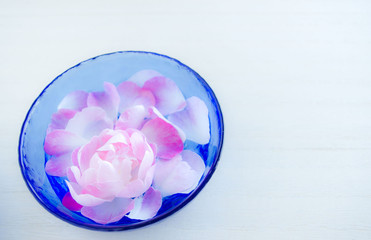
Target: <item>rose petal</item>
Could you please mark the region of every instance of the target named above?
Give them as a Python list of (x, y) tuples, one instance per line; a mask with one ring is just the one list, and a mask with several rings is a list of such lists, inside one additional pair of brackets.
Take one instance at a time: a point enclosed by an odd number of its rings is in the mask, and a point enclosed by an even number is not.
[(143, 134), (142, 134), (138, 132), (134, 132), (130, 137), (131, 146), (134, 154), (137, 158), (138, 159), (143, 159), (146, 150), (148, 150), (148, 146), (144, 138)]
[(183, 161), (187, 163), (195, 172), (196, 173), (195, 178), (194, 185), (191, 187), (181, 192), (182, 193), (188, 193), (192, 191), (192, 190), (196, 188), (200, 180), (204, 173), (205, 169), (205, 164), (203, 160), (199, 155), (192, 151), (188, 150), (184, 150), (181, 154)]
[(119, 157), (122, 157), (121, 161), (117, 159), (111, 163), (119, 174), (120, 181), (120, 185), (122, 185), (122, 189), (119, 190), (122, 191), (123, 187), (127, 185), (130, 181), (132, 177), (132, 171), (135, 160), (134, 161), (134, 156), (130, 155), (132, 154), (130, 152), (127, 156), (126, 153), (126, 151), (124, 154)]
[(83, 171), (84, 171), (90, 167), (91, 160), (94, 155), (98, 149), (106, 143), (112, 136), (107, 133), (111, 132), (109, 130), (107, 131), (103, 131), (100, 136), (96, 136), (91, 139), (90, 142), (83, 146), (78, 153), (78, 165), (82, 172)]
[(74, 166), (71, 166), (71, 167), (67, 169), (67, 177), (70, 182), (78, 183), (79, 182), (81, 177), (81, 173), (78, 167)]
[(156, 158), (158, 152), (156, 144), (152, 143), (149, 144), (153, 152), (153, 154)]
[[(165, 160), (159, 159), (156, 162), (156, 166), (157, 168), (155, 172), (153, 186), (157, 189), (161, 191), (163, 197), (170, 195), (180, 192), (187, 188), (187, 186), (183, 188), (182, 186), (180, 190), (173, 190), (170, 181), (171, 181), (175, 178), (169, 174), (173, 173), (177, 173), (176, 170), (177, 169), (179, 164), (182, 162), (182, 158), (180, 154), (169, 160)], [(178, 185), (183, 184), (184, 180), (180, 179), (181, 181), (176, 184)], [(190, 166), (185, 165), (184, 167), (188, 170), (190, 170)], [(179, 181), (179, 179), (177, 179), (173, 181)], [(182, 176), (178, 175), (179, 178), (184, 176)], [(191, 183), (187, 185), (191, 186)]]
[(67, 153), (69, 154), (65, 154), (58, 156), (54, 156), (47, 161), (45, 167), (45, 169), (46, 173), (52, 176), (57, 176), (62, 177), (67, 175), (67, 169), (72, 166), (71, 153)]
[(100, 190), (100, 195), (98, 196), (111, 196), (116, 194), (114, 193), (120, 192), (123, 187), (124, 183), (122, 182), (120, 177), (118, 173), (114, 167), (110, 162), (104, 161), (100, 161), (99, 167), (98, 170), (98, 181), (97, 185)]
[(175, 156), (172, 160), (161, 160), (157, 161), (156, 165), (156, 170), (154, 178), (154, 184), (155, 188), (161, 192), (163, 197), (171, 195), (178, 193), (188, 193), (194, 189), (198, 184), (204, 171), (205, 167), (203, 160), (197, 154), (187, 150), (185, 150), (185, 154)]
[[(107, 130), (106, 134), (113, 136), (109, 138), (109, 139), (105, 144), (105, 145), (98, 149), (101, 150), (114, 150), (111, 145), (115, 143), (121, 143), (128, 144), (129, 135), (124, 131), (119, 131)], [(102, 136), (104, 133), (100, 135)]]
[(166, 159), (170, 159), (179, 153), (183, 150), (183, 142), (177, 130), (170, 124), (164, 120), (160, 118), (154, 118), (156, 119), (149, 120), (143, 127), (141, 131), (144, 133), (147, 138), (148, 142), (156, 144), (158, 152), (158, 156)]
[(105, 202), (110, 201), (113, 199), (102, 199), (86, 193), (82, 193), (82, 187), (77, 184), (73, 182), (70, 182), (66, 181), (66, 183), (70, 191), (71, 195), (75, 201), (81, 205), (86, 206), (96, 206)]
[(89, 193), (97, 197), (102, 197), (99, 195), (93, 194), (93, 192), (89, 191), (90, 190), (94, 190), (94, 192), (95, 194), (95, 189), (88, 188), (92, 185), (94, 185), (97, 183), (98, 179), (98, 173), (97, 169), (91, 168), (81, 172), (81, 175), (80, 179), (79, 179), (75, 177), (75, 180), (76, 178), (78, 184), (82, 187), (82, 192), (85, 193)]
[(134, 200), (126, 198), (115, 198), (113, 201), (104, 203), (94, 207), (86, 207), (84, 206), (81, 210), (81, 214), (84, 216), (89, 218), (98, 223), (102, 224), (106, 224), (118, 221), (126, 214), (133, 209), (134, 205)]
[(155, 216), (160, 208), (162, 204), (162, 201), (161, 192), (156, 190), (152, 188), (149, 188), (144, 195), (135, 199), (135, 206), (133, 210), (129, 213), (128, 217), (132, 219), (146, 220), (151, 218)]
[(167, 115), (181, 110), (185, 107), (186, 103), (183, 95), (180, 90), (175, 83), (171, 80), (167, 78), (163, 77), (154, 77), (144, 83), (143, 88), (151, 91), (155, 98), (156, 103), (155, 107), (164, 115)]
[(87, 101), (88, 93), (84, 91), (74, 91), (65, 96), (58, 106), (58, 109), (67, 109), (79, 111), (86, 107), (87, 107)]
[(99, 107), (105, 110), (107, 114), (107, 115), (111, 120), (116, 121), (117, 117), (118, 109), (120, 101), (120, 97), (115, 86), (111, 83), (105, 81), (104, 86), (105, 91), (103, 92), (95, 92), (89, 93), (89, 95), (87, 101), (88, 106), (94, 106)]
[(82, 145), (86, 142), (86, 140), (75, 134), (64, 130), (55, 130), (46, 135), (44, 146), (44, 149), (47, 154), (52, 155), (58, 155), (71, 152), (76, 148)]
[(59, 129), (65, 129), (69, 120), (72, 119), (77, 112), (76, 110), (64, 109), (59, 109), (57, 112), (52, 115), (51, 123), (49, 124), (47, 132), (48, 133), (54, 130)]
[(121, 83), (117, 88), (121, 100), (120, 103), (119, 111), (122, 112), (126, 110), (126, 109), (136, 105), (141, 105), (147, 108), (150, 106), (154, 106), (155, 104), (155, 99), (152, 93), (148, 90), (143, 89), (136, 84), (132, 82), (128, 81)]
[(169, 121), (180, 127), (185, 133), (188, 139), (200, 144), (207, 144), (210, 139), (210, 131), (208, 114), (208, 110), (205, 103), (197, 97), (191, 97), (187, 99), (187, 105), (185, 109), (179, 112), (174, 113), (168, 116)]
[(156, 77), (163, 76), (163, 75), (156, 71), (152, 70), (143, 70), (136, 73), (129, 78), (128, 81), (136, 83), (138, 86), (142, 87), (145, 82), (150, 79)]
[(128, 184), (125, 187), (117, 196), (120, 197), (130, 198), (137, 197), (143, 194), (151, 185), (153, 180), (155, 169), (155, 165), (148, 170), (144, 180), (138, 179), (132, 181)]
[(144, 106), (140, 105), (137, 105), (132, 107), (125, 110), (125, 111), (121, 113), (120, 117), (116, 123), (115, 128), (115, 129), (119, 129), (124, 130), (128, 128), (140, 129), (142, 126), (146, 117), (147, 113), (147, 112)]
[(106, 116), (106, 112), (102, 109), (98, 107), (88, 107), (77, 113), (68, 123), (65, 130), (74, 133), (84, 138), (89, 139), (94, 136), (99, 135), (104, 129), (108, 128), (112, 129), (114, 123)]
[(69, 192), (67, 192), (63, 198), (62, 200), (62, 204), (68, 209), (72, 211), (80, 211), (82, 207), (83, 206), (79, 204), (74, 200)]
[(140, 165), (138, 173), (138, 177), (141, 179), (144, 179), (146, 176), (148, 170), (152, 165), (153, 167), (154, 161), (154, 157), (152, 149), (148, 149), (150, 150), (145, 151), (145, 153)]
[(79, 147), (74, 150), (73, 151), (71, 156), (72, 162), (73, 165), (75, 166), (79, 166), (78, 161), (78, 154), (81, 147)]
[(117, 196), (120, 197), (130, 198), (137, 197), (144, 193), (148, 188), (146, 189), (143, 181), (139, 179), (136, 179), (127, 184), (125, 187)]
[(186, 138), (184, 131), (174, 124), (165, 118), (155, 107), (152, 107), (148, 109), (149, 114), (149, 118), (153, 119), (157, 117), (161, 118), (162, 119), (173, 126), (178, 132), (180, 137), (181, 137), (182, 141), (185, 142)]

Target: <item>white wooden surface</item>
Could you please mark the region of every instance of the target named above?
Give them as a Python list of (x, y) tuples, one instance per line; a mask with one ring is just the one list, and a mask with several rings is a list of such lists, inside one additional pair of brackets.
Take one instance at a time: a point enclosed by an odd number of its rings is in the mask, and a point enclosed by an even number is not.
[[(40, 1), (0, 0), (0, 7), (0, 162), (0, 239), (91, 239), (338, 239), (371, 239), (371, 2), (367, 0), (315, 0), (311, 1), (289, 0), (169, 1), (93, 1)], [(17, 156), (18, 135), (29, 106), (47, 84), (66, 69), (81, 61), (97, 55), (118, 50), (144, 50), (158, 52), (177, 58), (196, 70), (207, 80), (219, 98), (225, 118), (225, 144), (218, 169), (205, 189), (183, 210), (160, 222), (147, 227), (131, 231), (107, 233), (81, 229), (61, 221), (42, 208), (27, 190), (20, 173)]]

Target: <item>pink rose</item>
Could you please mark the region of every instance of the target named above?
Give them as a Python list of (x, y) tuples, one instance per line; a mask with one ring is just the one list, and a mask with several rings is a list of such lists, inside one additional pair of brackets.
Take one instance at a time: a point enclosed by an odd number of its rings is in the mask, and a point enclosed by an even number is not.
[(72, 161), (73, 165), (69, 168), (67, 175), (69, 180), (67, 182), (72, 198), (79, 204), (83, 206), (81, 210), (82, 214), (98, 222), (105, 223), (105, 219), (107, 219), (106, 212), (94, 211), (98, 205), (115, 200), (116, 204), (115, 212), (117, 216), (112, 220), (118, 220), (127, 213), (134, 207), (134, 200), (132, 199), (140, 196), (149, 189), (153, 181), (155, 166), (155, 160), (153, 150), (147, 142), (144, 135), (139, 131), (131, 129), (127, 131), (123, 130), (114, 130), (106, 129), (98, 136), (93, 137), (90, 142), (75, 150), (72, 155)]
[(47, 173), (54, 176), (67, 177), (66, 183), (70, 191), (63, 199), (62, 204), (71, 210), (76, 211), (98, 223), (106, 224), (120, 220), (126, 213), (129, 218), (144, 220), (154, 217), (161, 206), (163, 197), (179, 193), (188, 193), (196, 188), (205, 170), (204, 160), (197, 154), (183, 148), (186, 139), (202, 144), (208, 143), (210, 138), (209, 131), (208, 109), (203, 101), (196, 97), (191, 97), (186, 100), (179, 89), (173, 81), (152, 70), (145, 70), (135, 74), (131, 78), (117, 86), (106, 82), (104, 85), (105, 91), (88, 93), (83, 91), (76, 91), (69, 94), (62, 100), (48, 128), (44, 146), (45, 152), (51, 156), (45, 167)]

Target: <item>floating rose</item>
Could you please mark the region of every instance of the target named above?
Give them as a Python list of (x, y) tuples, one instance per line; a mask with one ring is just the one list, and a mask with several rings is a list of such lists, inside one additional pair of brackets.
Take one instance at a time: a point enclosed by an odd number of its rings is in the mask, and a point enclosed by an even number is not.
[(45, 140), (44, 149), (51, 157), (46, 163), (45, 169), (48, 174), (54, 176), (65, 177), (69, 191), (62, 200), (63, 205), (73, 211), (81, 211), (82, 215), (98, 223), (106, 224), (118, 221), (125, 215), (129, 218), (143, 220), (153, 218), (161, 207), (163, 197), (179, 193), (189, 193), (195, 189), (205, 170), (204, 160), (197, 154), (183, 148), (186, 139), (202, 144), (208, 143), (210, 138), (209, 129), (208, 109), (203, 101), (196, 97), (185, 99), (175, 82), (152, 70), (142, 70), (117, 86), (106, 81), (103, 92), (92, 92), (76, 91), (67, 95), (58, 106), (58, 110), (52, 117)]

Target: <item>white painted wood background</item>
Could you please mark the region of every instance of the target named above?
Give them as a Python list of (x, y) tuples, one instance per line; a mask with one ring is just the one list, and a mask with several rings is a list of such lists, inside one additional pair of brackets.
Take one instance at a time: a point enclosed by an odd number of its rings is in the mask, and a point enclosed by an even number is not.
[[(261, 239), (371, 239), (371, 2), (367, 0), (286, 0), (276, 1), (272, 0), (146, 1), (96, 1), (40, 1), (0, 0), (0, 162), (0, 239), (67, 239), (71, 240), (84, 239)], [(171, 217), (150, 226), (132, 231), (107, 233), (82, 229), (64, 222), (50, 214), (39, 205), (26, 188), (19, 170), (17, 152), (19, 131), (27, 111), (33, 101), (48, 83), (65, 70), (81, 61), (97, 55), (118, 50), (148, 50), (168, 55), (180, 60), (194, 69), (208, 81), (219, 99), (225, 117), (225, 143), (219, 166), (208, 185), (189, 205)]]

